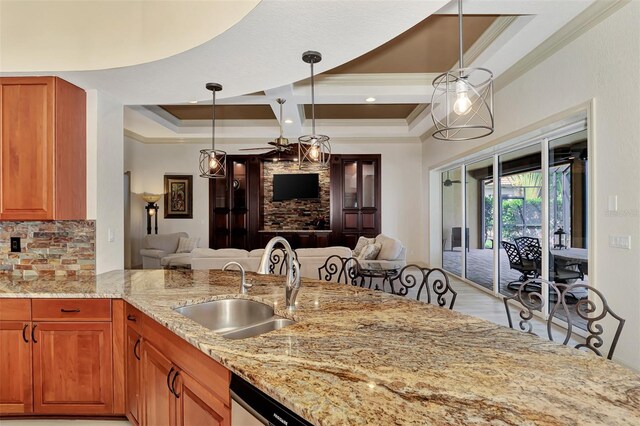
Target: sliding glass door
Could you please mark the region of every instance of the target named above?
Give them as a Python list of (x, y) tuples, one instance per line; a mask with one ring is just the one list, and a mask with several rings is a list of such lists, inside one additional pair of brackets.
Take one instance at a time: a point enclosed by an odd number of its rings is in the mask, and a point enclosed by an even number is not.
[(461, 168), (455, 168), (443, 172), (441, 176), (442, 194), (442, 264), (444, 269), (459, 276), (462, 276), (462, 215), (462, 193)]
[(465, 171), (466, 176), (465, 180), (466, 192), (465, 196), (467, 248), (465, 253), (466, 257), (466, 278), (488, 289), (493, 290), (493, 247), (494, 241), (493, 228), (494, 191), (493, 168), (493, 157), (484, 160), (472, 163), (466, 166)]
[[(546, 278), (560, 285), (589, 283), (589, 157), (586, 124), (584, 120), (575, 122), (514, 146), (494, 147), (491, 154), (480, 154), (441, 172), (442, 218), (442, 265), (444, 269), (485, 289), (506, 296), (511, 295), (529, 278)], [(570, 304), (589, 296), (586, 291), (578, 289), (570, 297)], [(577, 315), (573, 323), (584, 328), (587, 322)], [(549, 295), (549, 309), (558, 301), (555, 295)], [(527, 291), (541, 291), (540, 287), (530, 286)], [(562, 320), (566, 320), (559, 311), (555, 315)]]
[(542, 242), (542, 184), (541, 151), (539, 144), (504, 154), (499, 156), (500, 180), (499, 192), (500, 200), (500, 212), (499, 283), (499, 292), (504, 295), (511, 295), (518, 286), (527, 279), (540, 275), (542, 264), (541, 250)]

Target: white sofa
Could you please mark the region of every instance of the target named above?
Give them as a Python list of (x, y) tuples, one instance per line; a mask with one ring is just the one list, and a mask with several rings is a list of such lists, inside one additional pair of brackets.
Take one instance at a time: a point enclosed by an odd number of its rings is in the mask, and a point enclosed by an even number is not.
[(178, 246), (180, 237), (189, 238), (188, 234), (184, 232), (178, 232), (178, 233), (150, 235), (145, 236), (143, 243), (143, 247), (140, 251), (143, 263), (143, 269), (158, 269), (168, 265), (171, 261), (175, 261), (179, 258), (189, 257), (189, 253), (176, 253)]
[[(236, 261), (242, 265), (247, 271), (256, 271), (265, 249), (257, 249), (250, 251), (235, 249), (218, 249), (220, 250), (198, 248), (191, 253), (191, 268), (195, 270), (221, 269), (228, 261)], [(346, 247), (334, 246), (336, 247), (299, 249), (295, 250), (299, 262), (301, 266), (301, 273), (302, 277), (314, 279), (318, 279), (318, 269), (323, 266), (329, 256), (334, 255), (349, 258), (352, 254), (351, 249)], [(282, 252), (276, 252), (279, 256), (279, 263), (275, 265), (274, 274), (284, 273), (284, 269), (281, 269), (283, 259)]]

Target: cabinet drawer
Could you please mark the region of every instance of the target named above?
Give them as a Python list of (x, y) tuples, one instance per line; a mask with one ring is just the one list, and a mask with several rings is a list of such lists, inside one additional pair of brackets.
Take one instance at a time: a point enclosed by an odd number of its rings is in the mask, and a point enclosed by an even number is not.
[(29, 321), (31, 318), (31, 299), (10, 299), (0, 298), (0, 320), (13, 321)]
[(142, 313), (137, 309), (131, 305), (127, 303), (126, 306), (126, 313), (125, 311), (126, 322), (125, 320), (126, 325), (134, 330), (139, 334), (142, 334)]
[(34, 321), (111, 321), (111, 301), (108, 299), (32, 299), (32, 317)]

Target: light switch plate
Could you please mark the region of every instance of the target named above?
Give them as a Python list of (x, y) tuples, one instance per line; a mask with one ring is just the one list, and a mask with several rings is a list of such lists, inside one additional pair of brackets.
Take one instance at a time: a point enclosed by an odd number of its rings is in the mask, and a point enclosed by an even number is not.
[(615, 248), (627, 249), (631, 249), (631, 237), (629, 236), (611, 236), (610, 234), (609, 239), (609, 246)]
[(115, 235), (113, 229), (109, 228), (108, 231), (108, 242), (114, 242), (115, 240)]
[(616, 195), (610, 195), (608, 199), (608, 210), (611, 212), (617, 212), (618, 210), (618, 196)]

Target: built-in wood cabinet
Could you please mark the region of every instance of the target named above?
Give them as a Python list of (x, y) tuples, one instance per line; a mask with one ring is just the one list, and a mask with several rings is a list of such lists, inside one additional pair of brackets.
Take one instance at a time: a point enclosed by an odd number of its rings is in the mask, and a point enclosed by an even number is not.
[(331, 228), (333, 232), (333, 244), (342, 245), (353, 248), (360, 236), (375, 237), (380, 233), (381, 227), (381, 155), (376, 155), (332, 155), (331, 172)]
[(28, 414), (33, 411), (32, 394), (32, 347), (30, 333), (32, 324), (28, 321), (0, 321), (0, 379), (0, 414)]
[(33, 378), (34, 410), (38, 413), (65, 414), (112, 414), (113, 389), (111, 339), (111, 324), (107, 322), (34, 322), (33, 357)]
[(86, 93), (81, 89), (59, 78), (53, 77), (0, 77), (0, 220), (66, 220), (86, 218)]
[(257, 156), (227, 156), (227, 174), (226, 178), (210, 180), (210, 196), (209, 200), (210, 222), (210, 247), (215, 249), (226, 248), (251, 249), (257, 239), (257, 232), (259, 225), (259, 213), (260, 161)]
[(0, 376), (11, 380), (0, 380), (0, 415), (105, 415), (124, 414), (124, 384), (121, 388), (113, 383), (124, 383), (124, 368), (119, 367), (120, 354), (114, 354), (114, 346), (124, 347), (115, 338), (120, 334), (113, 331), (123, 319), (112, 320), (110, 299), (0, 299)]
[(265, 247), (269, 240), (276, 236), (281, 236), (287, 240), (294, 249), (303, 248), (310, 248), (329, 247), (331, 244), (331, 232), (320, 232), (311, 230), (307, 231), (302, 231), (293, 232), (284, 230), (282, 231), (259, 231), (260, 239), (259, 238), (260, 243), (259, 247)]
[[(127, 319), (136, 318), (128, 324), (129, 346), (133, 345), (127, 364), (127, 417), (134, 424), (151, 426), (230, 425), (231, 416), (229, 387), (230, 379), (229, 371), (151, 319), (143, 315), (138, 310), (127, 308)], [(137, 347), (139, 352), (133, 351)], [(138, 399), (133, 395), (140, 395)]]

